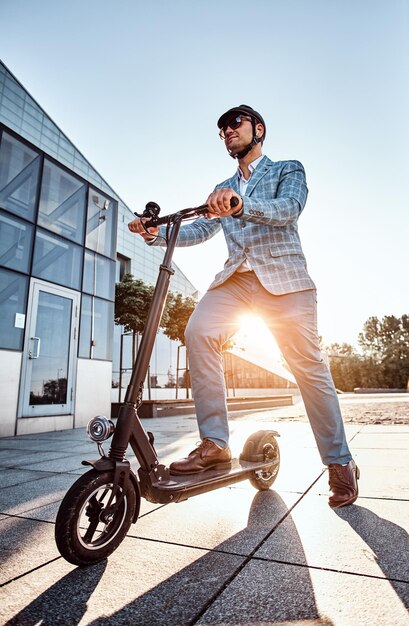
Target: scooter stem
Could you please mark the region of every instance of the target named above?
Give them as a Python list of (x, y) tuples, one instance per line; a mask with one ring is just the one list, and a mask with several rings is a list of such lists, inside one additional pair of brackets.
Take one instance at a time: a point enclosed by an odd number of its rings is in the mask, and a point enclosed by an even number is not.
[(143, 386), (147, 373), (152, 352), (167, 296), (171, 276), (174, 272), (171, 266), (173, 254), (181, 224), (181, 218), (177, 218), (172, 222), (166, 250), (155, 287), (144, 330), (134, 366), (130, 382), (127, 389), (124, 402), (120, 408), (116, 428), (113, 437), (109, 455), (112, 459), (121, 461), (124, 459), (126, 450), (132, 436), (133, 444), (138, 448), (138, 459), (143, 467), (151, 468), (158, 465), (158, 460), (155, 452), (149, 441), (148, 437), (137, 417), (136, 410), (142, 404)]
[(171, 266), (172, 259), (181, 224), (181, 220), (176, 220), (171, 227), (171, 232), (168, 241), (166, 250), (155, 287), (145, 326), (137, 356), (134, 369), (127, 390), (124, 402), (140, 406), (142, 399), (143, 385), (146, 377), (155, 340), (162, 316), (169, 288), (170, 279), (174, 272)]

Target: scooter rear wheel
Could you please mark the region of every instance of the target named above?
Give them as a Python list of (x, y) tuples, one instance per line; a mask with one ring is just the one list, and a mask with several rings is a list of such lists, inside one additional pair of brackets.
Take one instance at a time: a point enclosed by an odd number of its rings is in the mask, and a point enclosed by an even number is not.
[(125, 537), (133, 520), (137, 504), (137, 495), (130, 479), (125, 488), (124, 493), (120, 492), (123, 497), (116, 511), (111, 515), (106, 508), (112, 492), (114, 479), (113, 472), (99, 472), (92, 469), (77, 480), (68, 491), (61, 504), (56, 518), (55, 537), (57, 546), (62, 556), (69, 562), (75, 565), (82, 566), (92, 565), (108, 557), (120, 544)]
[(247, 440), (243, 449), (242, 458), (252, 460), (272, 461), (272, 465), (261, 470), (256, 471), (249, 478), (250, 483), (258, 490), (268, 490), (276, 480), (280, 465), (280, 454), (279, 447), (273, 432), (269, 431), (258, 431), (250, 436)]

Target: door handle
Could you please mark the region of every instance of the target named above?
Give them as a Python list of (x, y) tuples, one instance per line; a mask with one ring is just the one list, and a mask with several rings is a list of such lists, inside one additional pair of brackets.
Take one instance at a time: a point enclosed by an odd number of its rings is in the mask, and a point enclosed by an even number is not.
[(39, 358), (41, 342), (40, 337), (31, 337), (30, 340), (34, 342), (35, 342), (33, 346), (33, 350), (29, 350), (29, 351), (28, 355), (29, 359), (35, 359)]

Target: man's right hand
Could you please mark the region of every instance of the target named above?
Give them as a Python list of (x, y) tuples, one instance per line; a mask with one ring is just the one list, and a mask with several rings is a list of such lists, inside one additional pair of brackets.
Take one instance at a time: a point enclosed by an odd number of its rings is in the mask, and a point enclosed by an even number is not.
[(158, 235), (159, 231), (159, 227), (149, 227), (147, 233), (143, 225), (143, 224), (149, 220), (149, 218), (141, 218), (137, 217), (127, 225), (130, 232), (138, 234), (142, 236), (146, 241), (152, 240)]

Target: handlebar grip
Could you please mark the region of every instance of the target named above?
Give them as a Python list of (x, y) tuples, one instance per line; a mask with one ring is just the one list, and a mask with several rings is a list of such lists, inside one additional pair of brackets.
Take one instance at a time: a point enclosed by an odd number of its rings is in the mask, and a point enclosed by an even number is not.
[[(145, 228), (156, 227), (161, 225), (168, 224), (176, 215), (184, 219), (188, 217), (192, 217), (202, 215), (208, 213), (208, 205), (205, 204), (195, 208), (188, 209), (184, 209), (180, 211), (176, 214), (170, 215), (165, 216), (161, 218), (157, 216), (153, 217), (145, 222)], [(235, 196), (230, 199), (230, 205), (232, 209), (239, 205), (239, 199)]]

